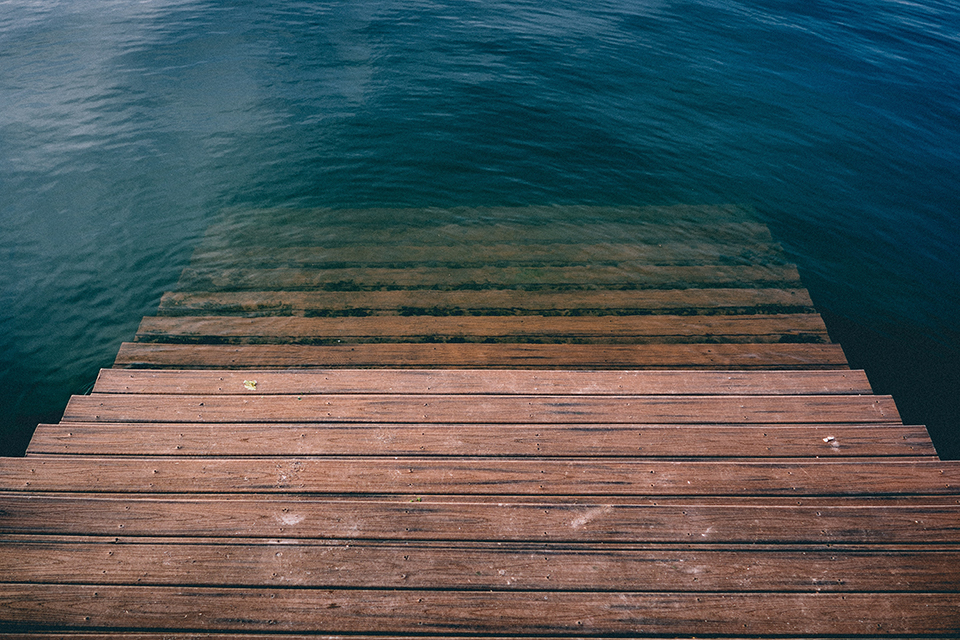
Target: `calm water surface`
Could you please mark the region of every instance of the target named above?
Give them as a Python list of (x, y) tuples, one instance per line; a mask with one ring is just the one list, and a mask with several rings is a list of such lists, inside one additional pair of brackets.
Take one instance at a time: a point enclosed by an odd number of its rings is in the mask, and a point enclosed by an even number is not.
[(894, 393), (906, 421), (928, 424), (943, 455), (960, 456), (960, 9), (955, 2), (890, 0), (545, 2), (215, 2), (102, 0), (0, 2), (0, 429), (3, 453), (21, 452), (36, 422), (57, 420), (70, 393), (83, 392), (174, 283), (203, 231), (223, 209), (281, 207), (335, 208), (732, 203), (752, 207), (782, 241), (853, 365), (865, 367), (877, 391)]

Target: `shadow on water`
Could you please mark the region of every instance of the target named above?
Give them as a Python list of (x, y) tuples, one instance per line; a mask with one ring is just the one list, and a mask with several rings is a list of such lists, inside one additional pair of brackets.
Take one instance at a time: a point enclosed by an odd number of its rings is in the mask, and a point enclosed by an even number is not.
[(893, 395), (905, 424), (922, 424), (926, 426), (941, 458), (946, 459), (960, 459), (960, 431), (957, 427), (960, 410), (960, 368), (956, 358), (950, 354), (949, 347), (925, 334), (920, 329), (901, 326), (879, 329), (866, 326), (856, 320), (821, 310), (832, 339), (842, 345), (851, 367), (865, 369), (875, 393)]

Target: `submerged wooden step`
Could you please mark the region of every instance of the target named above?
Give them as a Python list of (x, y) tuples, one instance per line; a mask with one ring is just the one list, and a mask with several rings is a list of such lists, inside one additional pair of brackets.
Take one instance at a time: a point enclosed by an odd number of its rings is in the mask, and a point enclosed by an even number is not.
[(439, 341), (502, 342), (587, 342), (610, 343), (734, 342), (755, 343), (772, 342), (829, 343), (827, 331), (819, 314), (796, 314), (770, 315), (669, 316), (665, 315), (588, 317), (578, 316), (483, 316), (400, 317), (392, 316), (329, 318), (287, 316), (242, 317), (230, 316), (174, 316), (144, 317), (135, 339), (139, 342), (197, 342), (326, 344), (369, 342), (435, 342)]
[(443, 224), (416, 225), (405, 223), (356, 224), (343, 221), (325, 223), (306, 214), (297, 221), (286, 215), (282, 220), (270, 220), (271, 216), (256, 216), (209, 226), (202, 245), (207, 247), (220, 245), (281, 247), (288, 246), (439, 246), (460, 245), (477, 248), (477, 253), (483, 253), (483, 246), (506, 244), (528, 245), (547, 244), (578, 244), (608, 241), (616, 237), (626, 243), (649, 244), (710, 242), (746, 245), (773, 242), (768, 226), (756, 221), (727, 219), (717, 219), (697, 224), (659, 220), (610, 221), (591, 223), (552, 221), (547, 224), (504, 220), (484, 222), (454, 222)]
[(213, 267), (184, 269), (177, 287), (179, 291), (310, 290), (447, 289), (578, 289), (602, 287), (624, 289), (653, 289), (725, 287), (732, 288), (753, 288), (774, 286), (799, 287), (799, 275), (794, 265), (738, 266), (717, 265), (707, 266), (668, 266), (648, 265), (641, 262), (620, 262), (615, 265), (543, 266), (422, 267), (394, 268), (374, 267), (358, 268), (302, 268), (280, 267), (258, 269)]
[(625, 262), (641, 263), (653, 266), (713, 266), (788, 265), (779, 244), (743, 244), (690, 243), (642, 244), (611, 241), (597, 244), (557, 244), (535, 245), (505, 244), (483, 246), (483, 253), (466, 253), (464, 245), (426, 246), (420, 244), (405, 246), (307, 246), (275, 247), (265, 250), (261, 247), (237, 247), (232, 245), (197, 248), (192, 257), (191, 265), (197, 269), (222, 268), (273, 268), (277, 267), (342, 268), (374, 267), (411, 268), (430, 266), (466, 268), (533, 266), (579, 266), (598, 265), (615, 266)]
[(256, 315), (490, 315), (545, 315), (594, 314), (598, 315), (678, 312), (718, 314), (757, 313), (813, 313), (812, 303), (805, 289), (736, 289), (679, 289), (673, 290), (548, 292), (507, 290), (445, 291), (417, 290), (406, 291), (330, 292), (324, 291), (174, 292), (165, 293), (160, 302), (160, 313), (164, 315), (218, 315), (233, 314)]

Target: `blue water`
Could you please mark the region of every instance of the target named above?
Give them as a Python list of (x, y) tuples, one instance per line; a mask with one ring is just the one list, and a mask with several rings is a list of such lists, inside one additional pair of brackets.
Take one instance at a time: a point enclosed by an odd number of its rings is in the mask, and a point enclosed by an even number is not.
[(5, 453), (21, 452), (36, 422), (57, 420), (70, 393), (84, 392), (176, 280), (204, 228), (225, 208), (615, 204), (730, 203), (752, 207), (782, 241), (853, 365), (865, 367), (877, 391), (894, 393), (906, 421), (929, 425), (942, 455), (960, 456), (960, 8), (955, 2), (882, 0), (570, 2), (566, 1), (222, 2), (95, 0), (64, 2), (0, 2), (0, 432)]

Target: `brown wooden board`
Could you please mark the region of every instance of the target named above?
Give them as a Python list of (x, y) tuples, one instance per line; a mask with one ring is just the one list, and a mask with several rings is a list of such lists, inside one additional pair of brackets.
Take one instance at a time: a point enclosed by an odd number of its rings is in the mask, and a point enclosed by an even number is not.
[(328, 423), (280, 424), (220, 424), (67, 423), (38, 426), (26, 454), (227, 456), (368, 455), (525, 456), (553, 457), (560, 456), (732, 457), (788, 457), (937, 456), (925, 427), (894, 424), (708, 425), (521, 425), (451, 424), (437, 425)]
[(598, 395), (785, 395), (873, 394), (864, 370), (734, 371), (588, 371), (460, 370), (313, 370), (294, 372), (262, 371), (133, 370), (101, 369), (93, 389), (95, 393), (201, 394), (224, 395), (339, 393), (405, 394)]
[(698, 266), (663, 266), (632, 262), (622, 262), (615, 265), (547, 266), (426, 267), (392, 268), (377, 267), (357, 268), (305, 268), (287, 267), (258, 269), (242, 268), (187, 268), (182, 273), (176, 289), (183, 291), (266, 290), (371, 290), (385, 288), (419, 289), (548, 288), (578, 288), (600, 286), (627, 289), (713, 287), (799, 286), (799, 275), (795, 265), (736, 266), (724, 265)]
[(505, 496), (423, 496), (318, 498), (275, 493), (268, 501), (257, 495), (184, 496), (19, 492), (1, 492), (0, 497), (0, 533), (46, 535), (86, 535), (329, 538), (348, 540), (469, 540), (482, 541), (630, 543), (646, 542), (823, 544), (832, 543), (960, 543), (960, 498), (954, 496), (792, 498), (629, 497), (577, 498)]
[(847, 362), (841, 347), (835, 344), (655, 344), (633, 345), (531, 344), (369, 344), (315, 346), (309, 345), (193, 345), (150, 343), (122, 343), (115, 363), (116, 367), (231, 368), (307, 368), (311, 367), (440, 368), (616, 369), (793, 369), (797, 368), (826, 369), (847, 368)]
[(224, 316), (161, 316), (143, 318), (136, 339), (140, 342), (194, 342), (335, 344), (342, 342), (436, 342), (459, 341), (646, 343), (693, 342), (830, 342), (826, 328), (818, 314), (770, 315), (668, 316), (664, 315), (583, 317), (579, 316), (415, 316), (411, 317), (383, 316), (339, 318), (308, 318), (297, 316), (270, 316), (248, 317)]
[(73, 396), (64, 411), (63, 422), (309, 422), (508, 423), (566, 424), (587, 423), (654, 424), (661, 423), (801, 423), (900, 422), (899, 414), (891, 397), (883, 395), (853, 396), (538, 396), (427, 394), (321, 394), (287, 395), (201, 395), (99, 394), (87, 396)]
[(609, 290), (592, 290), (566, 292), (503, 290), (455, 291), (414, 290), (408, 291), (320, 291), (168, 292), (161, 297), (160, 308), (161, 315), (218, 315), (235, 314), (258, 315), (360, 315), (517, 315), (559, 315), (572, 312), (579, 314), (618, 312), (624, 314), (667, 312), (736, 313), (751, 312), (812, 313), (814, 309), (806, 289), (766, 289), (716, 288), (707, 289), (613, 291)]
[(201, 539), (46, 537), (6, 536), (0, 539), (0, 581), (66, 584), (106, 584), (313, 587), (339, 588), (605, 591), (614, 586), (619, 590), (692, 592), (727, 591), (827, 592), (954, 591), (960, 579), (960, 550), (951, 546), (872, 547), (812, 546), (729, 547), (705, 545), (606, 545), (600, 548), (583, 545), (540, 545), (509, 543), (396, 543), (274, 540), (222, 541)]
[(614, 592), (609, 593), (442, 591), (402, 591), (109, 586), (4, 584), (0, 586), (0, 605), (7, 613), (7, 624), (98, 628), (155, 629), (170, 626), (216, 630), (425, 633), (565, 634), (777, 634), (836, 634), (877, 636), (902, 633), (953, 634), (960, 632), (960, 595), (953, 593), (855, 593), (849, 594)]
[(65, 492), (228, 493), (386, 494), (531, 495), (667, 495), (783, 496), (788, 495), (960, 495), (960, 463), (909, 459), (800, 461), (778, 459), (766, 461), (737, 460), (703, 461), (641, 460), (622, 458), (605, 460), (587, 459), (448, 458), (436, 457), (209, 458), (75, 457), (38, 456), (0, 459), (0, 491), (20, 490)]

